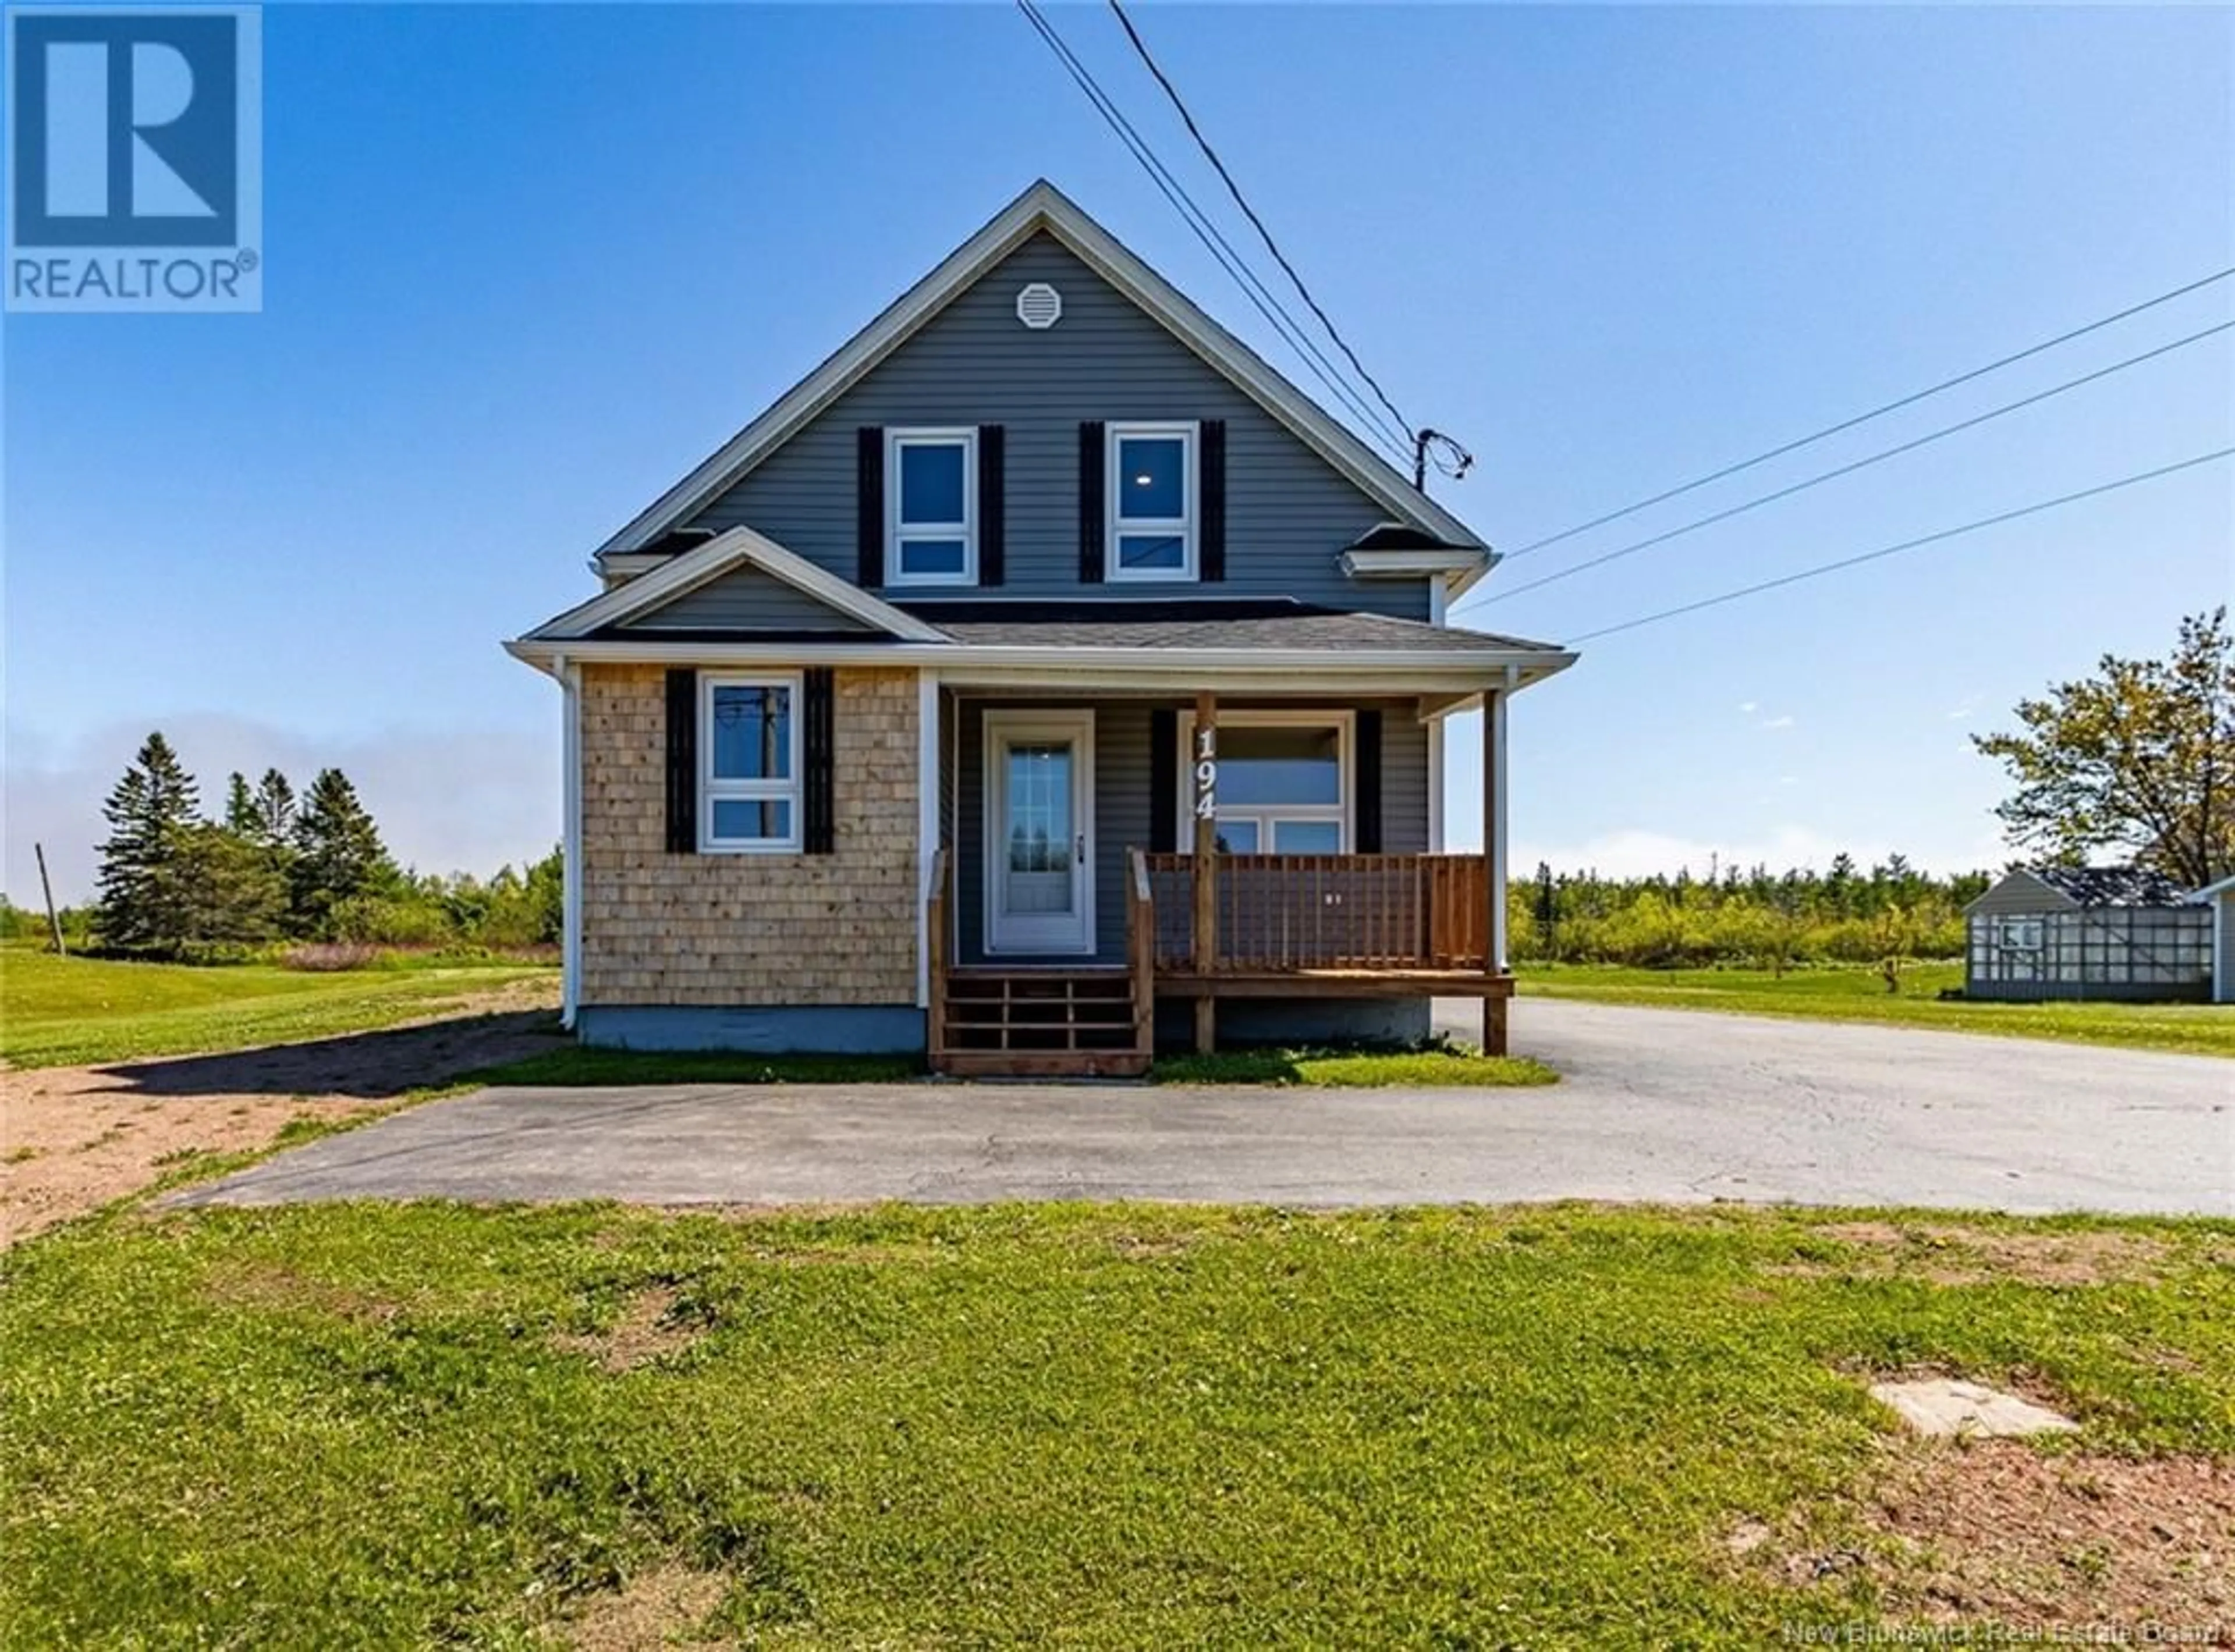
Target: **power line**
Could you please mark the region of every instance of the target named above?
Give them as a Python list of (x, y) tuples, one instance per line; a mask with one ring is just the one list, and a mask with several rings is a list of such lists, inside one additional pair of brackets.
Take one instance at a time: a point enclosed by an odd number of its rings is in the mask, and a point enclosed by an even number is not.
[(1634, 619), (1577, 634), (1569, 640), (1578, 643), (1618, 633), (1852, 567), (2164, 477), (2210, 462), (2235, 456), (2235, 447), (2229, 447), (1961, 525)]
[(2235, 320), (2213, 326), (1888, 449), (1659, 534), (1603, 554), (1523, 585), (1485, 594), (1483, 606), (1522, 594), (1633, 554), (1920, 448), (2235, 328)]
[(1294, 350), (1317, 380), (1350, 411), (1399, 462), (1410, 460), (1409, 431), (1391, 429), (1388, 421), (1339, 378), (1339, 370), (1285, 310), (1137, 132), (1078, 57), (1030, 0), (1017, 0), (1019, 8), (1093, 107), (1218, 265), (1241, 286), (1244, 295), (1280, 338)]
[(2235, 275), (2235, 266), (2231, 266), (2118, 311), (1764, 452), (1506, 553), (1505, 560), (1525, 555), (1760, 465), (2108, 326)]
[(1409, 435), (1417, 429), (1394, 404), (1309, 290), (1293, 265), (1278, 246), (1265, 223), (1243, 194), (1224, 162), (1207, 139), (1176, 87), (1150, 53), (1120, 0), (1108, 0), (1111, 7), (1139, 57), (1166, 95), (1193, 139), (1224, 184), (1233, 200), (1256, 232), (1267, 249), (1353, 369), (1388, 412)]

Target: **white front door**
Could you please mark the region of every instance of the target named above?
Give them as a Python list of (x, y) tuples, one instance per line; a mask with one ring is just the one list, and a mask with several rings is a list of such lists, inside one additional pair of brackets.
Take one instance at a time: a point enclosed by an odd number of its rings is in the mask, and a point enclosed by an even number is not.
[(986, 714), (986, 949), (1000, 955), (1091, 954), (1094, 947), (1092, 790), (1093, 712), (990, 711)]

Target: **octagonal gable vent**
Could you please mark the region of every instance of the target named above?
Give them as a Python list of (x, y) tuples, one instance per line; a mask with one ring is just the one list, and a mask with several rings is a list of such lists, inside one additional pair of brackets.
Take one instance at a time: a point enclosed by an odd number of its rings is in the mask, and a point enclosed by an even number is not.
[(1019, 292), (1016, 301), (1016, 312), (1020, 322), (1029, 329), (1039, 331), (1051, 328), (1060, 319), (1063, 306), (1059, 292), (1045, 282), (1034, 282), (1026, 285)]

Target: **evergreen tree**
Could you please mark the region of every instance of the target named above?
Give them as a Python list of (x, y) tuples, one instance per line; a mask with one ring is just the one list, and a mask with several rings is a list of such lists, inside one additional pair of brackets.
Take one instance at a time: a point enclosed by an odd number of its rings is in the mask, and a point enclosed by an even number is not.
[(254, 800), (258, 820), (257, 840), (276, 845), (285, 845), (291, 839), (297, 810), (297, 801), (292, 785), (279, 770), (269, 767), (256, 788)]
[(283, 872), (268, 850), (231, 826), (195, 821), (182, 834), (180, 854), (184, 911), (182, 939), (205, 942), (253, 943), (272, 940), (279, 932), (286, 910), (287, 889)]
[(320, 770), (305, 796), (292, 826), (293, 860), (288, 870), (290, 923), (298, 933), (322, 936), (330, 929), (335, 907), (358, 896), (385, 895), (396, 888), (400, 876), (380, 839), (376, 824), (345, 776), (338, 768)]
[(101, 848), (99, 930), (105, 944), (126, 948), (170, 946), (192, 936), (191, 871), (186, 841), (197, 823), (198, 788), (160, 731), (150, 734), (103, 808), (112, 830)]
[(233, 771), (229, 775), (224, 820), (225, 828), (246, 841), (253, 842), (259, 838), (260, 817), (256, 809), (255, 797), (241, 771)]

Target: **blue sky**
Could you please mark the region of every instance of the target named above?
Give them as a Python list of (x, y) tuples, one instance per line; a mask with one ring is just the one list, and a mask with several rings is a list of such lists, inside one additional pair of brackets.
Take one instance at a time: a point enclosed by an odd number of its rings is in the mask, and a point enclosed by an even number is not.
[[(72, 896), (88, 888), (99, 799), (146, 728), (170, 731), (213, 794), (231, 766), (349, 767), (403, 855), (428, 869), (484, 868), (556, 838), (557, 692), (495, 645), (588, 592), (587, 552), (1042, 173), (1287, 370), (1299, 372), (1010, 9), (269, 6), (265, 16), (265, 311), (241, 317), (9, 317), (4, 324), (8, 891), (26, 899), (36, 836)], [(2203, 9), (1199, 8), (1148, 5), (1137, 20), (1286, 246), (1400, 407), (1471, 445), (1478, 469), (1439, 495), (1498, 544), (1515, 547), (2218, 268), (2231, 258), (2232, 13)], [(1996, 862), (1997, 776), (1963, 738), (2101, 652), (2160, 650), (2180, 615), (2229, 596), (2235, 502), (2226, 465), (1603, 642), (1513, 710), (1516, 858), (1616, 869), (1899, 849), (1937, 867)], [(1462, 616), (1476, 625), (1554, 639), (2230, 443), (2232, 358), (2224, 337), (1734, 522)], [(1516, 561), (1484, 588), (1511, 585), (2226, 318), (2232, 282), (1714, 489)], [(1218, 193), (1103, 9), (1059, 7), (1052, 17), (1206, 203)], [(1477, 827), (1465, 765), (1453, 775), (1454, 832)]]

